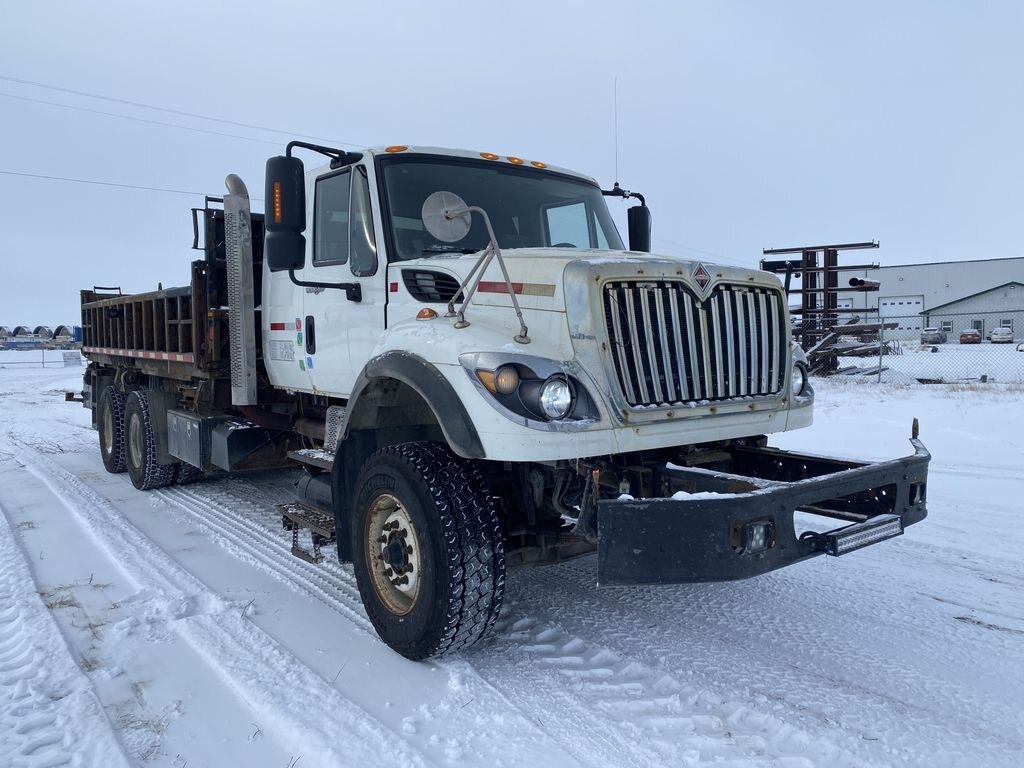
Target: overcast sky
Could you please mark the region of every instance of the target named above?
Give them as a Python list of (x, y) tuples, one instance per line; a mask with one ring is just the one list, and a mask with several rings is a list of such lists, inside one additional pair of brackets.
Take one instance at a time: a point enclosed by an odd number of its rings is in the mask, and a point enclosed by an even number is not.
[[(878, 239), (883, 247), (865, 255), (884, 264), (1021, 256), (1024, 185), (1024, 2), (633, 2), (594, 0), (571, 2), (313, 2), (56, 2), (5, 3), (0, 35), (0, 325), (77, 323), (78, 290), (98, 283), (138, 291), (187, 282), (192, 235), (189, 208), (202, 205), (202, 193), (221, 194), (226, 173), (238, 172), (260, 198), (264, 161), (297, 136), (368, 146), (394, 143), (446, 146), (518, 155), (584, 171), (608, 187), (615, 179), (614, 82), (618, 81), (618, 176), (624, 186), (644, 193), (653, 212), (655, 251), (754, 267), (763, 248)], [(63, 177), (195, 192), (175, 194), (35, 178), (12, 173)], [(234, 122), (218, 122), (133, 106), (127, 101)]]

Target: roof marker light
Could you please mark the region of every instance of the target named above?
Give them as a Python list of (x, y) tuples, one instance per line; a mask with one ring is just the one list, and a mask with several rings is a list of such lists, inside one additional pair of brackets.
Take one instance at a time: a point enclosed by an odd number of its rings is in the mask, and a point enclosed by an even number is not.
[(537, 168), (542, 169), (546, 168), (547, 166), (546, 164), (540, 161), (531, 161), (531, 165)]
[(408, 150), (408, 146), (402, 145), (393, 145), (385, 148), (385, 152), (390, 153), (399, 153)]
[(511, 164), (521, 165), (525, 162), (520, 158), (512, 156), (508, 156), (507, 159)]
[(485, 159), (490, 160), (495, 160), (499, 159), (499, 156), (493, 153), (487, 152), (479, 152), (480, 156)]

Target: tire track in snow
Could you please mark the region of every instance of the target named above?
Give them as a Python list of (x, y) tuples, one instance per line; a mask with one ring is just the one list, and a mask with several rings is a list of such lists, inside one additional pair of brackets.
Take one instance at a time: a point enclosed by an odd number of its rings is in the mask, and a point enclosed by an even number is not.
[[(915, 603), (911, 612), (903, 590), (881, 590), (855, 568), (840, 582), (781, 574), (744, 585), (611, 589), (597, 597), (592, 590), (593, 562), (575, 561), (564, 565), (566, 573), (536, 571), (530, 575), (534, 590), (550, 593), (556, 588), (575, 609), (567, 610), (563, 623), (577, 633), (592, 629), (600, 636), (621, 634), (615, 629), (628, 623), (648, 627), (643, 644), (630, 637), (626, 644), (639, 650), (639, 660), (677, 675), (695, 664), (715, 671), (710, 679), (728, 697), (745, 690), (747, 699), (782, 702), (791, 713), (779, 713), (787, 720), (810, 716), (807, 734), (793, 733), (797, 743), (818, 731), (818, 747), (839, 746), (856, 765), (871, 759), (885, 765), (917, 765), (923, 754), (945, 755), (947, 762), (933, 761), (935, 765), (965, 765), (972, 757), (963, 747), (985, 742), (990, 765), (1015, 765), (1024, 744), (1024, 716), (987, 696), (972, 676), (985, 667), (976, 661), (990, 653), (1005, 660), (1004, 676), (1024, 682), (1024, 647), (1009, 633), (985, 631)], [(934, 676), (929, 666), (915, 663), (916, 659), (940, 659), (959, 675)], [(948, 702), (972, 714), (971, 722), (949, 722)], [(893, 754), (879, 755), (871, 743), (877, 737)], [(950, 640), (970, 630), (978, 637), (971, 643)], [(843, 765), (844, 755), (821, 755), (831, 764)], [(1005, 679), (989, 679), (991, 688), (1007, 684)]]
[[(545, 730), (580, 761), (612, 766), (700, 761), (701, 755), (740, 760), (750, 765), (774, 765), (781, 756), (798, 766), (810, 752), (837, 765), (864, 765), (823, 743), (810, 748), (807, 735), (745, 705), (732, 706), (681, 684), (673, 676), (619, 652), (586, 641), (522, 610), (504, 610), (492, 639), (464, 656), (474, 675), (497, 690), (535, 723), (551, 724)], [(194, 517), (235, 555), (260, 566), (298, 590), (312, 595), (374, 634), (365, 616), (350, 568), (328, 558), (319, 566), (309, 565), (290, 554), (290, 534), (282, 533), (265, 492), (235, 481), (156, 492)], [(458, 662), (443, 660), (434, 663), (450, 672)]]
[[(209, 589), (172, 559), (126, 519), (116, 508), (75, 476), (46, 459), (28, 445), (17, 446), (16, 459), (62, 503), (113, 562), (139, 590), (173, 608), (170, 624), (240, 698), (259, 714), (267, 732), (299, 754), (313, 754), (317, 766), (375, 765), (384, 754), (400, 764), (419, 767), (431, 764), (422, 753), (356, 705), (246, 619), (236, 607), (210, 594)], [(288, 689), (301, 691), (301, 701), (288, 700)], [(333, 733), (344, 737), (341, 747), (332, 737)]]
[(17, 768), (57, 768), (61, 766), (83, 765), (127, 768), (127, 761), (101, 705), (87, 678), (75, 662), (54, 620), (34, 590), (35, 583), (2, 508), (0, 508), (0, 764)]
[[(221, 545), (231, 554), (269, 573), (295, 590), (313, 597), (351, 621), (377, 642), (377, 636), (364, 612), (351, 566), (344, 566), (332, 558), (332, 550), (328, 547), (324, 562), (317, 566), (304, 562), (290, 553), (290, 533), (281, 532), (278, 515), (267, 512), (271, 505), (264, 496), (234, 482), (223, 485), (193, 486), (156, 492), (161, 498), (188, 513), (200, 525), (221, 541)], [(449, 658), (427, 662), (446, 672), (456, 687), (472, 689), (475, 699), (484, 699), (484, 708), (502, 710), (504, 731), (490, 732), (489, 738), (508, 744), (541, 735), (561, 746), (581, 763), (595, 766), (614, 765), (616, 756), (631, 755), (623, 764), (635, 764), (636, 750), (629, 742), (613, 742), (596, 756), (594, 745), (608, 741), (602, 735), (603, 723), (591, 725), (591, 742), (584, 750), (579, 747), (579, 736), (587, 732), (580, 721), (567, 740), (564, 727), (543, 726), (544, 720), (538, 720), (532, 699), (511, 691), (504, 691), (485, 678), (465, 659)], [(423, 713), (420, 717), (406, 719), (405, 728), (418, 729), (431, 714)], [(547, 721), (560, 726), (573, 714), (563, 709), (557, 718)], [(245, 515), (238, 510), (242, 504)]]

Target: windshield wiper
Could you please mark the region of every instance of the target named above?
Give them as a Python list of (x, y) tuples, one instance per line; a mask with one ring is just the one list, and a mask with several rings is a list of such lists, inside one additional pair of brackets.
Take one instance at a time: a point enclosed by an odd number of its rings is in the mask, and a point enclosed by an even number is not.
[(423, 249), (421, 253), (424, 255), (447, 253), (468, 254), (474, 254), (484, 249), (480, 248), (457, 248), (445, 245), (434, 245)]

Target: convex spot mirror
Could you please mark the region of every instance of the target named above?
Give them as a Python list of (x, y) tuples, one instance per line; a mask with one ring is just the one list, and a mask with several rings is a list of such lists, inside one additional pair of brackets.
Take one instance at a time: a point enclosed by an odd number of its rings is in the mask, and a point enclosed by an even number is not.
[(303, 234), (306, 224), (304, 165), (300, 159), (288, 156), (277, 156), (268, 159), (266, 166), (265, 211), (264, 225), (266, 234), (264, 256), (270, 270), (274, 272), (300, 269), (304, 266), (305, 254), (305, 238)]
[[(441, 242), (453, 243), (463, 239), (469, 232), (471, 225), (471, 215), (464, 200), (458, 195), (452, 192), (442, 190), (432, 193), (425, 199), (421, 211), (421, 215), (424, 226), (429, 234)], [(461, 211), (453, 216), (450, 211)]]

